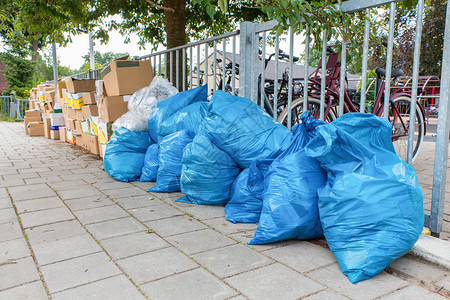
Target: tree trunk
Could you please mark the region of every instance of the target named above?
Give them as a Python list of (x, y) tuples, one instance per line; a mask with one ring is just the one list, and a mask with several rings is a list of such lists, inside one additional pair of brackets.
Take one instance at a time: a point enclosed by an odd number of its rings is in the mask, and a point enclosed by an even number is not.
[[(186, 0), (163, 0), (164, 7), (175, 9), (174, 12), (164, 11), (165, 15), (166, 39), (168, 49), (184, 45), (186, 44), (186, 16), (185, 14)], [(166, 78), (170, 80), (179, 90), (182, 90), (183, 83), (187, 78), (182, 78), (183, 70), (187, 66), (183, 66), (182, 60), (183, 56), (182, 51), (179, 51), (179, 60), (177, 64), (176, 60), (176, 52), (172, 53), (173, 59), (172, 67), (170, 69), (170, 54), (167, 55), (166, 73)], [(176, 68), (178, 64), (179, 71), (179, 78), (176, 77)]]
[(37, 60), (39, 56), (38, 49), (38, 42), (37, 40), (33, 40), (32, 42), (31, 40), (31, 51), (33, 52), (32, 59), (34, 61), (36, 61)]

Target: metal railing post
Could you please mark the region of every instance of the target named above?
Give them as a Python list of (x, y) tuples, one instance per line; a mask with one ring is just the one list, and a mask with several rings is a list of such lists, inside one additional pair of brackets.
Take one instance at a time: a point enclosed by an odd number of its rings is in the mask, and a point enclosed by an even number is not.
[(10, 118), (15, 119), (16, 119), (17, 107), (17, 102), (16, 93), (14, 92), (11, 93), (10, 104), (10, 108), (9, 115), (10, 113)]
[(438, 119), (436, 143), (434, 166), (432, 197), (430, 220), (430, 230), (433, 236), (439, 237), (439, 234), (442, 230), (445, 195), (445, 189), (447, 177), (447, 167), (449, 138), (450, 122), (450, 77), (447, 75), (450, 74), (450, 3), (447, 3), (446, 18), (444, 33), (444, 41), (441, 77), (440, 97)]
[(242, 22), (240, 25), (240, 57), (239, 92), (239, 96), (245, 97), (250, 99), (256, 103), (257, 99), (258, 64), (257, 47), (258, 40), (255, 31), (256, 31), (255, 24), (251, 22)]

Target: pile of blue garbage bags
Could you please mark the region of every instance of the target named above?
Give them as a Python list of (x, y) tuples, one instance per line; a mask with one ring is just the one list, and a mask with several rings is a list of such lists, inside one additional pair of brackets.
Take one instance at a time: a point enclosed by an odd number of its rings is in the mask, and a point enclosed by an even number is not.
[(162, 99), (152, 107), (145, 131), (135, 131), (122, 127), (116, 130), (107, 146), (104, 161), (105, 170), (114, 178), (121, 181), (152, 181), (157, 183), (148, 192), (182, 192), (184, 196), (179, 201), (201, 205), (224, 206), (226, 217), (230, 222), (259, 223), (256, 232), (249, 244), (256, 245), (291, 239), (302, 240), (325, 238), (342, 271), (352, 283), (371, 278), (383, 270), (395, 259), (410, 251), (422, 231), (424, 219), (423, 208), (423, 196), (414, 169), (396, 155), (391, 139), (391, 123), (372, 114), (349, 113), (328, 124), (310, 117), (307, 112), (301, 115), (301, 123), (294, 126), (291, 131), (276, 121), (251, 100), (217, 90), (209, 100), (206, 85)]

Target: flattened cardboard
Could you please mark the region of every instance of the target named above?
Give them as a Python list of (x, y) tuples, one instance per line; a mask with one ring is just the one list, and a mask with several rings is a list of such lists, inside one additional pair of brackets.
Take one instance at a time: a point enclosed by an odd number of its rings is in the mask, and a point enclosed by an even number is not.
[(39, 122), (41, 121), (41, 117), (40, 116), (38, 117), (33, 117), (25, 116), (24, 119), (24, 123), (26, 134), (29, 135), (28, 126), (29, 123), (32, 122)]
[(26, 111), (25, 112), (25, 116), (31, 118), (41, 118), (41, 112), (38, 110), (28, 110)]
[(50, 131), (50, 138), (53, 140), (60, 140), (60, 132), (59, 128), (54, 130), (52, 128)]
[(81, 109), (77, 109), (73, 110), (75, 111), (75, 119), (80, 120), (84, 119), (83, 118), (83, 113)]
[(45, 98), (45, 102), (55, 102), (55, 91), (53, 90), (54, 91), (45, 92), (44, 96)]
[(65, 142), (66, 140), (66, 128), (64, 127), (59, 127), (59, 137), (60, 141), (61, 141)]
[(103, 79), (106, 93), (109, 96), (129, 95), (150, 84), (153, 78), (153, 74), (151, 62), (150, 60), (144, 60), (138, 61), (118, 59), (113, 61), (100, 72)]
[(51, 138), (50, 133), (51, 121), (49, 117), (45, 116), (43, 119), (44, 127), (44, 136), (48, 139), (50, 139)]
[(99, 143), (102, 144), (107, 144), (113, 133), (112, 127), (112, 123), (110, 122), (104, 122), (100, 120), (98, 126), (98, 133)]
[(75, 120), (75, 130), (76, 134), (81, 134), (83, 132), (82, 129), (81, 123), (80, 120)]

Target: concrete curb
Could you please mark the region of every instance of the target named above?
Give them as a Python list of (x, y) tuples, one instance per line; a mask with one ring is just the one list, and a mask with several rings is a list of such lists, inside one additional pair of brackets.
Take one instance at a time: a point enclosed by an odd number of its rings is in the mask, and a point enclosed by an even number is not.
[(416, 243), (413, 247), (411, 254), (419, 257), (433, 263), (446, 268), (450, 270), (450, 242), (437, 238), (428, 235), (422, 234)]

